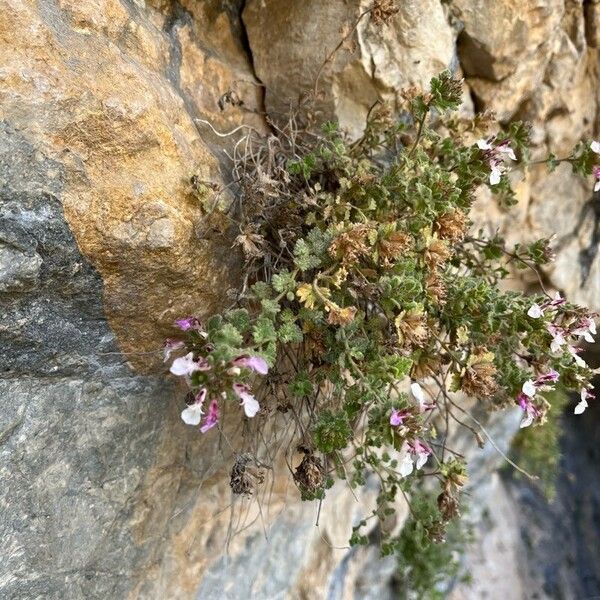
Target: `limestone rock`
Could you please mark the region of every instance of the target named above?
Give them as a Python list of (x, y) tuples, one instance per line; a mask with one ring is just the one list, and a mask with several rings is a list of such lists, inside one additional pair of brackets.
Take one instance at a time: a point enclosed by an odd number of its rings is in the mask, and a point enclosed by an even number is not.
[[(400, 2), (398, 12), (387, 24), (375, 23), (366, 12), (371, 4), (357, 0), (325, 3), (315, 0), (299, 3), (290, 3), (284, 0), (250, 0), (246, 5), (243, 15), (258, 77), (266, 87), (265, 103), (267, 112), (275, 118), (285, 121), (291, 107), (297, 107), (307, 93), (317, 92), (316, 106), (322, 120), (335, 118), (353, 137), (361, 133), (370, 108), (380, 96), (393, 100), (402, 89), (410, 85), (427, 85), (431, 77), (454, 63), (454, 36), (441, 5), (435, 0)], [(343, 37), (347, 40), (335, 51)]]
[[(338, 485), (327, 498), (316, 529), (316, 505), (300, 503), (282, 462), (257, 499), (232, 499), (226, 472), (231, 459), (224, 436), (200, 436), (180, 423), (181, 392), (161, 374), (160, 346), (174, 318), (190, 313), (206, 314), (222, 305), (228, 287), (235, 285), (239, 258), (232, 253), (227, 231), (205, 231), (203, 209), (189, 191), (191, 174), (220, 191), (230, 181), (224, 157), (248, 127), (268, 135), (267, 114), (276, 123), (318, 83), (317, 118), (337, 118), (353, 137), (361, 132), (367, 112), (378, 97), (395, 100), (405, 85), (422, 85), (446, 66), (464, 72), (477, 109), (495, 109), (502, 119), (531, 119), (536, 152), (566, 153), (577, 139), (598, 135), (598, 3), (556, 0), (451, 0), (406, 0), (388, 24), (376, 24), (367, 14), (353, 27), (370, 4), (364, 1), (204, 0), (0, 0), (0, 498), (3, 559), (0, 569), (1, 598), (248, 598), (249, 589), (257, 598), (392, 598), (393, 561), (380, 561), (375, 548), (347, 549), (348, 528), (369, 510), (373, 489), (357, 502), (347, 488)], [(599, 309), (600, 279), (598, 196), (564, 165), (550, 176), (536, 167), (518, 185), (519, 206), (509, 221), (482, 196), (480, 215), (521, 240), (558, 232), (558, 259), (547, 278), (574, 299)], [(494, 487), (484, 486), (499, 457), (489, 446), (473, 463), (472, 474), (483, 494), (494, 495)], [(515, 424), (510, 418), (489, 423), (494, 436), (504, 446)], [(227, 415), (225, 435), (239, 435), (239, 416)], [(347, 42), (320, 68), (345, 34)]]

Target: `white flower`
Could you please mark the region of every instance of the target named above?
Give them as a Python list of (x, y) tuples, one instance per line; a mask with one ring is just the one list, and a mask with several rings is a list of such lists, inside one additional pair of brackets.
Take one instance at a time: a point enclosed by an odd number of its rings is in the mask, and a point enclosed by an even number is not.
[(574, 410), (574, 414), (578, 415), (583, 413), (588, 406), (587, 400), (583, 398), (582, 398), (578, 404), (576, 406)]
[(517, 159), (513, 149), (506, 143), (504, 144), (501, 144), (496, 148), (498, 152), (503, 153), (501, 154), (506, 154), (511, 160), (516, 161)]
[(201, 403), (195, 403), (182, 410), (181, 417), (184, 422), (189, 425), (199, 425), (203, 412)]
[(592, 141), (590, 145), (591, 150), (596, 153), (599, 154), (600, 154), (600, 142), (598, 141)]
[(476, 144), (480, 150), (490, 150), (494, 147), (491, 144), (484, 139), (480, 139), (476, 141)]
[(192, 351), (185, 356), (180, 358), (175, 359), (172, 364), (170, 370), (171, 373), (178, 376), (188, 376), (201, 368), (198, 362), (194, 361)]
[(554, 353), (558, 352), (563, 345), (567, 343), (564, 337), (562, 329), (552, 324), (548, 324), (547, 328), (553, 339), (551, 343), (550, 350)]
[(235, 392), (241, 400), (241, 404), (247, 417), (250, 418), (254, 417), (260, 410), (260, 406), (258, 402), (250, 392), (250, 388), (242, 384), (235, 383), (233, 386)]
[(529, 309), (527, 313), (528, 316), (532, 318), (537, 319), (543, 316), (544, 313), (543, 310), (538, 304), (534, 303)]
[(595, 340), (593, 336), (597, 334), (596, 326), (594, 320), (590, 318), (585, 318), (582, 322), (578, 328), (574, 329), (572, 333), (582, 338), (589, 343), (594, 343)]
[(533, 413), (529, 412), (526, 412), (520, 424), (520, 428), (525, 428), (530, 426), (533, 422), (535, 417)]
[(413, 382), (410, 387), (411, 393), (419, 405), (419, 409), (421, 413), (432, 410), (436, 407), (435, 403), (426, 401), (423, 389), (418, 382)]
[(411, 392), (414, 398), (421, 404), (425, 402), (424, 393), (422, 387), (416, 382), (412, 382), (410, 388)]
[(414, 469), (413, 461), (411, 456), (407, 451), (399, 466), (399, 472), (402, 477), (406, 477), (412, 473)]
[(525, 382), (522, 387), (522, 392), (526, 395), (531, 398), (536, 395), (536, 387), (533, 380), (530, 379)]
[(574, 414), (582, 414), (588, 406), (587, 399), (594, 399), (595, 395), (586, 388), (582, 388), (580, 394), (581, 401), (576, 405), (574, 410)]
[(579, 349), (572, 346), (568, 346), (567, 349), (568, 351), (572, 356), (575, 362), (578, 366), (582, 368), (586, 368), (588, 366), (584, 359), (579, 356), (578, 351)]
[(496, 185), (500, 182), (501, 178), (502, 172), (499, 167), (493, 166), (491, 169), (489, 181), (491, 186), (492, 185)]
[(197, 425), (201, 422), (201, 417), (203, 413), (202, 406), (207, 394), (206, 388), (202, 388), (196, 395), (194, 403), (186, 407), (181, 413), (181, 417), (184, 422), (189, 425)]

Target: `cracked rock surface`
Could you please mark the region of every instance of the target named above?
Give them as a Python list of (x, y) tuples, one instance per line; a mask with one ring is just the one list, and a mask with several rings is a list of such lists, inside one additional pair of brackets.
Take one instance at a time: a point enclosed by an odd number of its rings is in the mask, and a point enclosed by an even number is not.
[[(466, 77), (465, 111), (494, 109), (502, 120), (531, 120), (536, 153), (565, 153), (580, 137), (599, 135), (599, 3), (576, 0), (406, 0), (390, 23), (382, 28), (363, 18), (343, 50), (322, 70), (323, 61), (369, 3), (362, 0), (0, 0), (0, 525), (4, 559), (0, 563), (1, 599), (239, 598), (344, 599), (394, 598), (389, 582), (394, 563), (378, 560), (372, 548), (347, 549), (350, 528), (374, 499), (368, 487), (359, 505), (343, 487), (332, 491), (315, 529), (315, 506), (299, 502), (293, 486), (283, 477), (256, 502), (232, 500), (223, 466), (230, 457), (216, 437), (201, 438), (180, 423), (181, 393), (164, 375), (160, 347), (174, 318), (193, 313), (204, 315), (219, 307), (228, 288), (235, 285), (239, 262), (225, 230), (201, 236), (203, 216), (197, 199), (189, 195), (191, 175), (219, 187), (230, 177), (221, 159), (237, 138), (229, 133), (247, 125), (268, 134), (267, 114), (275, 123), (318, 79), (320, 117), (338, 119), (351, 135), (359, 135), (369, 108), (378, 97), (393, 101), (405, 85), (424, 84), (438, 71), (449, 66)], [(574, 300), (600, 309), (600, 210), (590, 187), (561, 166), (552, 176), (536, 170), (518, 185), (519, 204), (510, 222), (481, 199), (481, 221), (523, 240), (558, 233), (558, 260), (545, 277)], [(472, 477), (487, 477), (498, 457), (481, 455)], [(499, 437), (508, 441), (514, 422), (497, 422)], [(233, 433), (239, 425), (233, 417), (227, 423)]]

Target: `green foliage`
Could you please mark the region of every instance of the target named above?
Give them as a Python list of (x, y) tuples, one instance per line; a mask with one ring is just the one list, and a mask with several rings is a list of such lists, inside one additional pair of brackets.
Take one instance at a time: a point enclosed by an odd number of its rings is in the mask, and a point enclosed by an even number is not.
[[(569, 403), (569, 397), (561, 390), (545, 395), (551, 407), (547, 413), (545, 422), (543, 426), (531, 429), (522, 429), (514, 439), (512, 443), (512, 458), (528, 472), (535, 475), (539, 478), (536, 482), (540, 487), (548, 499), (552, 500), (556, 492), (556, 480), (560, 458), (560, 435), (561, 417), (563, 410)], [(514, 471), (514, 477), (524, 477), (521, 473)]]
[(335, 451), (344, 449), (352, 435), (352, 431), (348, 422), (347, 415), (343, 412), (336, 413), (326, 410), (319, 417), (314, 427), (314, 441), (318, 450), (325, 454), (329, 454)]
[[(234, 164), (240, 198), (225, 218), (236, 220), (236, 245), (244, 251), (243, 283), (231, 307), (201, 323), (185, 324), (185, 366), (193, 359), (192, 371), (185, 375), (195, 398), (242, 404), (248, 418), (239, 442), (239, 452), (273, 456), (266, 437), (274, 430), (279, 445), (291, 435), (286, 456), (302, 499), (323, 499), (334, 481), (341, 479), (354, 488), (375, 480), (379, 492), (374, 510), (353, 530), (351, 544), (370, 544), (369, 524), (385, 524), (402, 499), (411, 498), (411, 518), (399, 536), (381, 527), (379, 543), (382, 554), (397, 553), (405, 582), (423, 598), (440, 598), (440, 581), (458, 573), (452, 553), (461, 536), (453, 534), (467, 467), (447, 445), (452, 423), (465, 423), (477, 443), (483, 444), (481, 432), (470, 426), (463, 395), (479, 398), (481, 410), (518, 405), (523, 409), (525, 424), (550, 422), (518, 438), (519, 459), (534, 470), (549, 473), (557, 434), (555, 384), (579, 392), (590, 387), (592, 372), (572, 350), (580, 337), (589, 334), (593, 316), (586, 309), (546, 294), (533, 298), (507, 290), (502, 280), (522, 269), (534, 272), (553, 258), (549, 239), (511, 246), (501, 237), (477, 232), (470, 221), (470, 208), (481, 185), (490, 188), (500, 206), (508, 210), (515, 201), (509, 170), (528, 168), (530, 131), (524, 123), (512, 123), (502, 130), (482, 115), (469, 120), (452, 113), (461, 105), (461, 85), (447, 71), (432, 80), (430, 92), (406, 91), (400, 119), (384, 106), (374, 106), (362, 138), (349, 143), (333, 122), (324, 124), (321, 132), (293, 130), (280, 128), (276, 145), (247, 137), (248, 155)], [(600, 157), (581, 143), (567, 159), (548, 158), (550, 169), (565, 161), (577, 172), (588, 177)], [(441, 483), (437, 504), (419, 492), (424, 474)]]
[(398, 556), (400, 598), (416, 597), (422, 600), (442, 600), (447, 597), (446, 591), (448, 584), (457, 579), (468, 580), (467, 574), (461, 569), (459, 558), (464, 551), (465, 544), (469, 539), (469, 535), (460, 521), (455, 520), (446, 526), (440, 525), (438, 510), (434, 500), (430, 495), (420, 492), (411, 502), (412, 513), (398, 538), (395, 549)]

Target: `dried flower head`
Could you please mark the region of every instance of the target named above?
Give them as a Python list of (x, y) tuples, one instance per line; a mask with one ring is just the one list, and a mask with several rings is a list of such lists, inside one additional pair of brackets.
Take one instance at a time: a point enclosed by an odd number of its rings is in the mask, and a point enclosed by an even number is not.
[(413, 309), (415, 310), (405, 311), (401, 313), (396, 317), (395, 322), (396, 328), (400, 343), (403, 345), (408, 345), (418, 347), (424, 346), (429, 336), (426, 317), (422, 310)]
[(497, 391), (497, 382), (495, 381), (496, 369), (488, 353), (485, 349), (471, 358), (470, 364), (466, 368), (461, 380), (461, 388), (464, 393), (470, 396), (480, 397), (490, 397)]
[(447, 295), (447, 287), (442, 277), (436, 270), (430, 271), (426, 279), (425, 284), (427, 294), (436, 304), (440, 305), (444, 303)]
[(468, 227), (468, 220), (466, 214), (460, 210), (454, 210), (454, 211), (446, 213), (438, 217), (434, 224), (434, 229), (440, 239), (447, 240), (452, 243), (456, 243), (463, 240)]
[(335, 305), (330, 308), (327, 320), (329, 324), (342, 326), (347, 325), (353, 321), (357, 311), (357, 307), (349, 307), (341, 308)]
[(411, 245), (411, 237), (406, 233), (395, 231), (387, 237), (379, 242), (379, 254), (386, 262), (391, 262), (401, 257)]
[(329, 247), (329, 252), (331, 256), (341, 261), (342, 265), (346, 266), (353, 265), (359, 262), (361, 258), (369, 253), (369, 247), (367, 243), (369, 234), (373, 229), (366, 225), (360, 224), (354, 226), (348, 231), (342, 233), (336, 237)]
[(451, 252), (446, 241), (435, 237), (432, 237), (424, 252), (424, 259), (427, 265), (431, 268), (433, 268), (443, 264), (451, 257)]
[(311, 494), (322, 488), (324, 480), (324, 470), (322, 461), (311, 452), (303, 448), (304, 454), (301, 462), (296, 469), (294, 475), (294, 479), (301, 490)]
[(230, 488), (234, 494), (239, 495), (251, 496), (257, 485), (264, 483), (264, 470), (260, 467), (252, 454), (248, 453), (244, 453), (237, 456), (231, 471), (230, 484)]

